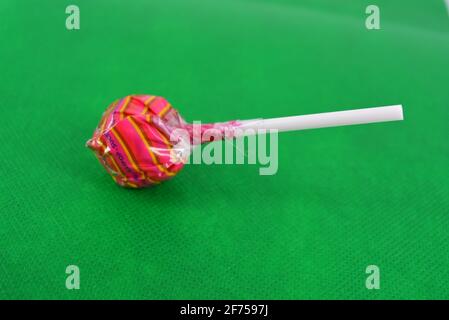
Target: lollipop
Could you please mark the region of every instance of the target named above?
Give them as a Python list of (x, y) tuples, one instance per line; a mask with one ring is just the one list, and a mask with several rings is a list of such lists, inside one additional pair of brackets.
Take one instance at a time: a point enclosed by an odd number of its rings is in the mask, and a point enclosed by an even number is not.
[(202, 133), (212, 129), (217, 133), (212, 136), (227, 139), (256, 133), (260, 130), (274, 129), (280, 131), (288, 131), (337, 126), (389, 121), (403, 120), (402, 105), (306, 115), (269, 119), (259, 119), (242, 121), (238, 120), (209, 124), (201, 124), (199, 132), (195, 132), (198, 127), (185, 122), (178, 112), (168, 101), (161, 97), (150, 95), (130, 95), (113, 102), (104, 113), (91, 139), (87, 141), (87, 146), (92, 149), (102, 165), (112, 177), (116, 183), (124, 187), (139, 188), (158, 184), (175, 176), (183, 167), (190, 153), (193, 146), (211, 141)]

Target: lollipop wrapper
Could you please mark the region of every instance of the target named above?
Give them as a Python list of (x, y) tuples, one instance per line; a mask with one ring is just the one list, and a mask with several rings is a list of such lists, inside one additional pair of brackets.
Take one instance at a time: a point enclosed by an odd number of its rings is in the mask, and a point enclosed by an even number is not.
[[(195, 141), (194, 126), (185, 122), (176, 109), (164, 98), (150, 95), (131, 95), (115, 101), (105, 111), (98, 126), (95, 130), (92, 138), (87, 142), (87, 146), (92, 149), (100, 162), (116, 183), (124, 187), (139, 188), (158, 184), (173, 177), (183, 168), (185, 160), (189, 155), (193, 144), (208, 142), (202, 139)], [(229, 132), (238, 125), (236, 121), (231, 122), (201, 125), (201, 133), (211, 128), (217, 129), (225, 138), (225, 132)], [(181, 129), (189, 134), (176, 136), (174, 134), (176, 129)]]

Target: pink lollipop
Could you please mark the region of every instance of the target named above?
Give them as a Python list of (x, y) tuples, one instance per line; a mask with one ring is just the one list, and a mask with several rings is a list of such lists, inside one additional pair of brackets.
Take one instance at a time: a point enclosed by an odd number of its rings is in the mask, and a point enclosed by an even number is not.
[[(102, 165), (118, 184), (125, 187), (138, 188), (154, 185), (173, 177), (183, 168), (186, 157), (190, 155), (190, 146), (210, 141), (202, 138), (205, 131), (213, 128), (220, 138), (231, 138), (244, 135), (262, 129), (274, 129), (280, 131), (286, 131), (388, 121), (403, 120), (402, 105), (335, 112), (270, 119), (261, 119), (242, 121), (237, 120), (228, 122), (209, 124), (201, 124), (199, 135), (194, 134), (194, 126), (185, 122), (176, 109), (164, 98), (150, 95), (131, 95), (113, 102), (104, 113), (98, 126), (95, 130), (93, 137), (87, 142), (87, 146), (92, 149)], [(180, 131), (188, 134), (174, 134)], [(200, 139), (193, 138), (200, 135)]]

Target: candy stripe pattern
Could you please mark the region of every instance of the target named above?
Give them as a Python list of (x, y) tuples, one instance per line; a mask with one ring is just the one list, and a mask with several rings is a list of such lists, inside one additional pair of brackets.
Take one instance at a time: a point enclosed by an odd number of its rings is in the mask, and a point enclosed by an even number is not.
[[(161, 97), (149, 95), (131, 95), (115, 101), (105, 111), (93, 136), (87, 143), (88, 147), (93, 150), (100, 162), (116, 183), (124, 187), (133, 188), (140, 188), (155, 185), (176, 175), (182, 168), (184, 164), (173, 160), (172, 153), (173, 145), (170, 141), (171, 128), (182, 127), (186, 124), (168, 101)], [(161, 126), (162, 123), (167, 125)]]

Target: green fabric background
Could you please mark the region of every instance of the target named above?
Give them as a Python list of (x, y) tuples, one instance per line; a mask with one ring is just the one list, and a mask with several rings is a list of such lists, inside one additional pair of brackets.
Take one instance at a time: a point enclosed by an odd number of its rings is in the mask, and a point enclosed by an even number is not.
[[(443, 1), (338, 0), (279, 1), (233, 0), (220, 1), (114, 0), (34, 1), (2, 0), (0, 4), (0, 67), (1, 145), (0, 222), (0, 298), (65, 299), (115, 298), (136, 299), (315, 299), (449, 298), (449, 142), (449, 15)], [(136, 191), (118, 188), (83, 143), (90, 137), (103, 111), (112, 100), (135, 92), (165, 96), (189, 120), (216, 121), (283, 116), (396, 104), (404, 104), (406, 121), (288, 133), (279, 135), (279, 172), (273, 176), (259, 176), (257, 165), (189, 165), (174, 179), (156, 188)], [(365, 6), (376, 3), (381, 9), (381, 31), (368, 31), (365, 27)], [(65, 27), (65, 7), (76, 3), (81, 9), (81, 31), (68, 31)], [(372, 263), (381, 268), (381, 290), (365, 289), (365, 268)], [(72, 263), (81, 269), (81, 290), (65, 289), (65, 267)]]

